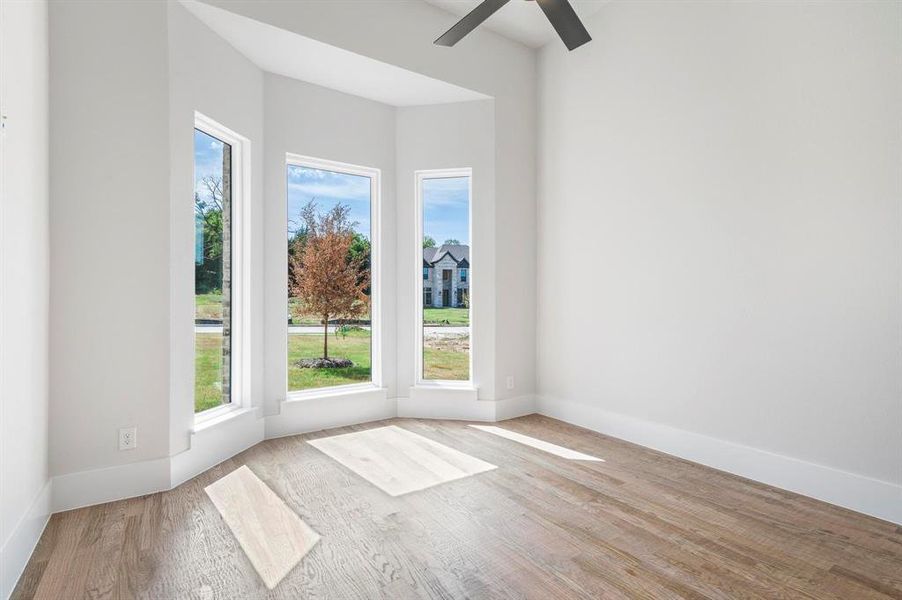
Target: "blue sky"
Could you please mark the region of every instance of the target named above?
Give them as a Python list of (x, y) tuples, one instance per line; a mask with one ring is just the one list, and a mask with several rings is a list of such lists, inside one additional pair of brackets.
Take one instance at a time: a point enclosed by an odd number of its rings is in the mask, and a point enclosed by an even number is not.
[(222, 178), (222, 164), (223, 142), (205, 133), (195, 129), (194, 134), (195, 187), (196, 191), (201, 194), (202, 198), (207, 199), (207, 193), (201, 182), (204, 177), (212, 175), (218, 178)]
[[(358, 222), (354, 230), (370, 238), (370, 185), (367, 177), (289, 165), (287, 175), (288, 236), (296, 229), (300, 209), (314, 197), (320, 210), (327, 211), (340, 202), (350, 207), (350, 220)], [(423, 180), (424, 234), (434, 238), (439, 245), (448, 239), (456, 239), (465, 244), (469, 244), (469, 194), (467, 177), (429, 179)], [(195, 151), (195, 190), (206, 198), (206, 192), (200, 181), (206, 176), (222, 177), (222, 160), (223, 142), (195, 129), (194, 141)]]
[[(205, 133), (195, 129), (194, 134), (194, 184), (195, 192), (204, 200), (210, 200), (210, 195), (206, 187), (202, 184), (202, 180), (208, 176), (222, 178), (223, 172), (222, 167), (224, 143), (217, 139)], [(195, 220), (195, 262), (200, 265), (203, 261), (203, 219), (196, 215)]]
[(468, 177), (457, 177), (453, 178), (425, 179), (423, 183), (424, 235), (431, 237), (440, 245), (447, 239), (455, 239), (464, 244), (469, 244), (469, 186)]
[(289, 165), (287, 176), (288, 235), (290, 237), (299, 224), (299, 215), (301, 208), (314, 198), (319, 210), (324, 213), (340, 203), (350, 207), (350, 220), (357, 223), (354, 230), (370, 239), (370, 179), (366, 177)]

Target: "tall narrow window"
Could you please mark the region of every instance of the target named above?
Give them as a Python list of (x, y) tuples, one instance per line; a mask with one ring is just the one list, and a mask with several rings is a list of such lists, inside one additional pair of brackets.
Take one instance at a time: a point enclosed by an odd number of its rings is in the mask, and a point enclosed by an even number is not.
[(329, 387), (366, 384), (375, 380), (374, 372), (375, 296), (375, 245), (373, 241), (374, 201), (378, 191), (379, 170), (289, 155), (287, 167), (288, 311), (287, 385), (289, 394)]
[(194, 134), (195, 280), (195, 412), (199, 412), (231, 402), (231, 362), (232, 236), (232, 146), (204, 131), (195, 128)]
[(472, 378), (471, 343), (471, 230), (470, 215), (471, 175), (469, 169), (459, 170), (425, 171), (417, 173), (417, 201), (419, 217), (419, 234), (418, 243), (421, 247), (424, 278), (417, 283), (422, 286), (422, 293), (417, 294), (422, 303), (419, 311), (421, 348), (418, 354), (418, 381), (467, 382)]

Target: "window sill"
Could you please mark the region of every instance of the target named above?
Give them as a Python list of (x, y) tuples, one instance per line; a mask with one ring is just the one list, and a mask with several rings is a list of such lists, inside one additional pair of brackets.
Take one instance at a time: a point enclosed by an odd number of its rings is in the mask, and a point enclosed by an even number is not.
[(365, 383), (302, 391), (289, 392), (284, 402), (289, 403), (304, 402), (321, 399), (328, 398), (364, 395), (379, 392), (384, 392), (385, 388), (376, 385), (371, 383)]
[(420, 381), (415, 384), (414, 389), (433, 390), (456, 390), (476, 392), (478, 390), (471, 381), (436, 380), (434, 381)]
[(203, 415), (202, 418), (195, 418), (195, 424), (191, 431), (194, 434), (213, 428), (217, 426), (231, 421), (241, 416), (256, 410), (255, 408), (251, 408), (238, 406), (232, 407), (222, 407), (204, 412), (209, 412), (209, 414), (200, 413), (198, 416)]

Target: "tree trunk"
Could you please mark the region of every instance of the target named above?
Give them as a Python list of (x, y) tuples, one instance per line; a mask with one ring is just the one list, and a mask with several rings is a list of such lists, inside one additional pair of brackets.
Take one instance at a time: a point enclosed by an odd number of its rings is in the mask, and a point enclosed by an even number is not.
[(324, 354), (323, 358), (328, 360), (328, 315), (324, 315)]

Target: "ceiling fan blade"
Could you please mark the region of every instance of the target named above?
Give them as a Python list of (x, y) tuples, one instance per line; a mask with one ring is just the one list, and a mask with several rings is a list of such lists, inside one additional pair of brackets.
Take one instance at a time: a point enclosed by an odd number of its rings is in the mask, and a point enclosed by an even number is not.
[(464, 17), (433, 43), (444, 46), (453, 46), (503, 6), (511, 0), (485, 0)]
[(588, 32), (567, 0), (536, 0), (564, 43), (570, 51), (586, 43), (592, 39)]

